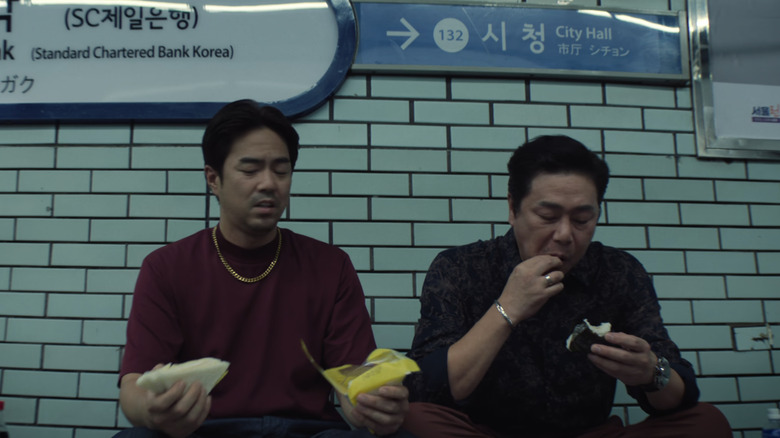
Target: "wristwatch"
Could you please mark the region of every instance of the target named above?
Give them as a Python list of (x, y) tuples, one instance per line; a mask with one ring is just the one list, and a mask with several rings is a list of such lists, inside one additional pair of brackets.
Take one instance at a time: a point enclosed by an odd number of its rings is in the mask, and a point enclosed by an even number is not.
[(657, 362), (655, 366), (653, 380), (650, 384), (641, 385), (640, 388), (645, 392), (655, 392), (665, 387), (669, 383), (671, 372), (671, 368), (668, 360), (661, 356), (657, 356)]

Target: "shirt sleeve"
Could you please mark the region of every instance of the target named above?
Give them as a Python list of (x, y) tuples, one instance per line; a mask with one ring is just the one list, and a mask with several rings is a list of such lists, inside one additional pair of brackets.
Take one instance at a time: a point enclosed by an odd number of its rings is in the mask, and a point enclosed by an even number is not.
[(661, 318), (660, 307), (650, 276), (636, 259), (630, 257), (628, 278), (632, 279), (631, 290), (635, 291), (631, 301), (633, 308), (624, 312), (627, 316), (624, 321), (627, 333), (633, 334), (646, 340), (650, 345), (651, 349), (656, 355), (665, 357), (669, 361), (671, 366), (681, 377), (685, 385), (685, 390), (681, 403), (677, 408), (667, 411), (660, 411), (654, 408), (649, 404), (645, 392), (638, 387), (627, 387), (628, 394), (636, 399), (642, 409), (649, 414), (654, 415), (670, 413), (686, 409), (696, 404), (699, 396), (699, 392), (693, 368), (690, 362), (682, 358), (678, 347), (670, 338)]
[(411, 393), (410, 400), (432, 402), (451, 406), (455, 405), (449, 384), (447, 364), (448, 348), (465, 335), (469, 319), (464, 311), (459, 289), (453, 284), (453, 279), (459, 278), (458, 268), (445, 252), (437, 256), (432, 263), (424, 281), (421, 299), (421, 316), (418, 323), (409, 357), (416, 360), (421, 369), (421, 373), (412, 375), (407, 381)]
[(172, 290), (160, 273), (165, 271), (158, 264), (154, 253), (144, 260), (137, 280), (127, 327), (127, 339), (120, 371), (120, 378), (129, 373), (142, 373), (151, 369), (158, 363), (174, 362), (183, 342), (183, 335), (177, 321), (176, 308), (172, 295)]

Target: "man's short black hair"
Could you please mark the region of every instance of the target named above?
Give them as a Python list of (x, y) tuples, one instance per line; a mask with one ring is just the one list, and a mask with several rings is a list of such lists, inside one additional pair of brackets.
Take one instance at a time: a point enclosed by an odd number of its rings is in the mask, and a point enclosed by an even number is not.
[(277, 108), (270, 106), (261, 106), (252, 99), (243, 99), (227, 104), (216, 113), (207, 125), (202, 142), (202, 151), (205, 164), (215, 169), (218, 175), (222, 175), (223, 165), (235, 141), (255, 129), (268, 128), (280, 136), (287, 146), (291, 165), (293, 169), (298, 156), (299, 136), (289, 120)]
[(516, 149), (508, 163), (509, 178), (508, 191), (512, 198), (512, 208), (516, 213), (521, 202), (530, 192), (532, 181), (540, 174), (562, 174), (571, 173), (580, 174), (592, 180), (596, 188), (599, 205), (603, 201), (609, 178), (609, 169), (605, 162), (580, 142), (567, 136), (558, 135), (554, 136), (541, 136), (527, 142)]

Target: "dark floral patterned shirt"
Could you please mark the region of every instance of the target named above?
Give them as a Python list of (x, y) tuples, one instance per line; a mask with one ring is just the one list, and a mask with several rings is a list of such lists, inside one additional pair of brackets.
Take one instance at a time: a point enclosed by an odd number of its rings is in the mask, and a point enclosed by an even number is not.
[[(623, 251), (592, 242), (583, 258), (564, 279), (564, 291), (549, 300), (536, 315), (518, 324), (498, 354), (485, 377), (468, 399), (454, 402), (449, 387), (446, 361), (448, 348), (462, 337), (486, 312), (500, 295), (513, 268), (521, 262), (514, 235), (511, 229), (505, 236), (443, 251), (434, 260), (425, 279), (421, 300), (421, 315), (409, 356), (419, 362), (422, 371), (408, 380), (413, 400), (433, 402), (457, 408), (468, 414), (472, 420), (502, 433), (551, 433), (563, 436), (573, 435), (604, 422), (610, 414), (617, 381), (590, 363), (585, 354), (568, 352), (564, 343), (575, 325), (586, 318), (593, 324), (611, 322), (612, 330), (632, 334), (647, 340), (656, 354), (666, 357), (685, 382), (686, 392), (680, 410), (695, 404), (699, 394), (691, 364), (682, 358), (676, 345), (670, 340), (660, 315), (660, 307), (649, 275), (634, 257)], [(629, 392), (649, 414), (659, 414), (648, 403), (643, 391), (630, 387)]]

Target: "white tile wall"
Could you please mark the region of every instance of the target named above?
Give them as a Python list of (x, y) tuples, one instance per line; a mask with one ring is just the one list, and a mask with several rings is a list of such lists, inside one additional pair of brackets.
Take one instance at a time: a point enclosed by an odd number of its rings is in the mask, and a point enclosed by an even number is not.
[[(777, 340), (780, 328), (780, 163), (697, 159), (694, 143), (690, 88), (538, 79), (350, 75), (340, 90), (319, 109), (296, 122), (302, 145), (286, 227), (344, 247), (358, 270), (375, 323), (373, 331), (380, 346), (405, 350), (410, 346), (423, 276), (432, 258), (444, 248), (505, 233), (507, 229), (506, 162), (513, 148), (536, 135), (563, 133), (578, 139), (607, 159), (613, 175), (596, 239), (632, 251), (653, 275), (669, 332), (701, 375), (702, 400), (717, 404), (728, 416), (739, 438), (756, 437), (767, 407), (777, 407), (780, 388), (780, 347), (738, 352), (733, 337), (760, 331), (772, 322)], [(134, 124), (0, 126), (0, 390), (13, 437), (106, 438), (127, 424), (117, 409), (116, 374), (138, 266), (149, 251), (204, 227), (206, 212), (200, 143), (203, 126)], [(618, 391), (615, 412), (634, 422), (645, 417), (628, 396)], [(684, 10), (682, 0), (632, 0), (631, 8)], [(574, 0), (573, 5), (627, 7), (624, 0)], [(209, 215), (216, 216), (216, 202), (211, 203)], [(552, 5), (552, 0), (526, 1)]]

